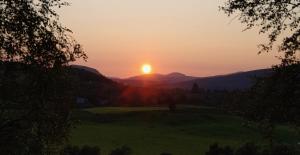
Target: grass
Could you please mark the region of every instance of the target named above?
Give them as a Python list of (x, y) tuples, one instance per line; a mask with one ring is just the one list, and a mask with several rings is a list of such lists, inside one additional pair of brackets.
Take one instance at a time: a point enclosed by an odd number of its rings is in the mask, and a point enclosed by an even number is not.
[[(133, 155), (158, 155), (163, 152), (171, 153), (174, 155), (202, 155), (207, 149), (209, 145), (216, 142), (226, 145), (236, 146), (249, 141), (264, 143), (257, 131), (242, 126), (242, 121), (240, 118), (223, 113), (215, 109), (200, 107), (181, 107), (174, 113), (170, 112), (164, 107), (109, 107), (105, 108), (93, 108), (74, 112), (75, 119), (80, 120), (79, 124), (72, 130), (71, 143), (75, 145), (83, 145), (100, 146), (103, 155), (108, 155), (111, 150), (124, 145), (128, 146), (133, 149)], [(295, 144), (299, 138), (294, 136), (291, 130), (286, 127), (280, 127), (277, 132), (276, 140), (285, 143), (291, 143)]]

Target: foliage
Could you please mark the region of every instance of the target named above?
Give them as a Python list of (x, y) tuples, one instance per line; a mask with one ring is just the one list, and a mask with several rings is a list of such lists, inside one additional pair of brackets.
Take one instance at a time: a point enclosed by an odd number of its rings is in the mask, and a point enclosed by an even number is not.
[(132, 150), (128, 147), (127, 146), (123, 146), (119, 148), (117, 148), (111, 151), (110, 155), (131, 155), (132, 154)]
[(229, 16), (237, 13), (237, 16), (241, 22), (246, 24), (246, 29), (250, 29), (254, 27), (260, 27), (260, 33), (268, 33), (269, 43), (264, 45), (260, 45), (262, 51), (270, 51), (273, 47), (279, 36), (282, 35), (285, 37), (283, 41), (280, 46), (279, 50), (285, 52), (285, 56), (282, 60), (283, 64), (289, 64), (300, 60), (297, 57), (297, 53), (300, 49), (300, 13), (299, 15), (300, 4), (299, 0), (227, 0), (224, 6), (220, 8)]
[(199, 93), (200, 89), (197, 83), (194, 83), (192, 87), (192, 88), (191, 92), (194, 93)]
[(70, 123), (70, 105), (73, 101), (71, 81), (67, 73), (67, 67), (68, 63), (76, 60), (76, 58), (82, 58), (86, 59), (86, 55), (82, 50), (80, 45), (70, 36), (71, 31), (60, 24), (58, 15), (55, 11), (55, 7), (61, 7), (68, 4), (59, 0), (53, 0), (49, 1), (43, 0), (0, 0), (0, 108), (0, 151), (4, 154), (16, 154), (20, 155), (25, 154), (37, 155), (44, 154), (56, 154), (57, 151), (67, 138), (71, 124)]
[(25, 64), (32, 64), (47, 68), (51, 67), (64, 65), (80, 57), (86, 58), (86, 55), (82, 52), (81, 47), (70, 35), (70, 30), (62, 26), (58, 21), (59, 18), (57, 13), (55, 12), (54, 7), (61, 7), (68, 4), (59, 0), (53, 0), (49, 1), (41, 0), (13, 0), (15, 1), (7, 0), (1, 0), (0, 3), (0, 52), (0, 61), (21, 62)]
[(224, 148), (219, 146), (218, 144), (212, 144), (214, 145), (210, 145), (209, 150), (209, 151), (204, 154), (207, 155), (233, 155), (233, 150), (228, 146), (224, 147)]
[(280, 35), (284, 35), (284, 39), (279, 48), (279, 50), (285, 52), (281, 65), (274, 66), (273, 69), (274, 74), (269, 77), (259, 79), (251, 91), (249, 98), (251, 99), (249, 103), (245, 104), (241, 110), (243, 114), (242, 115), (249, 121), (257, 123), (265, 137), (269, 139), (272, 147), (275, 126), (281, 123), (286, 123), (293, 126), (299, 127), (300, 101), (300, 83), (300, 69), (299, 65), (300, 61), (298, 54), (300, 50), (300, 0), (228, 0), (221, 9), (229, 16), (237, 13), (240, 21), (246, 24), (248, 29), (255, 27), (260, 27), (260, 33), (267, 33), (269, 38), (269, 43), (266, 45), (261, 45), (263, 51), (270, 51)]
[(252, 143), (248, 143), (244, 144), (244, 145), (237, 149), (235, 155), (257, 155), (261, 154), (259, 152), (259, 147)]
[(240, 107), (240, 111), (242, 111), (242, 115), (246, 120), (250, 121), (250, 126), (253, 123), (257, 124), (260, 130), (261, 130), (265, 137), (269, 139), (272, 145), (272, 141), (274, 134), (274, 130), (276, 125), (283, 124), (287, 124), (291, 126), (296, 128), (300, 127), (300, 90), (300, 64), (294, 64), (289, 66), (279, 67), (273, 67), (274, 74), (268, 77), (259, 79), (256, 84), (252, 89), (248, 97), (249, 101)]
[(235, 150), (228, 146), (223, 147), (218, 145), (219, 144), (214, 144), (210, 145), (209, 149), (206, 153), (206, 155), (296, 155), (298, 154), (300, 150), (295, 147), (286, 145), (277, 145), (272, 149), (266, 149), (254, 144), (255, 143), (247, 143), (239, 147)]
[(88, 146), (86, 145), (80, 148), (77, 146), (71, 146), (69, 145), (65, 147), (60, 153), (60, 155), (98, 155), (102, 154), (99, 152), (101, 152), (99, 148), (95, 146), (95, 147)]
[(173, 155), (170, 153), (162, 153), (159, 155)]

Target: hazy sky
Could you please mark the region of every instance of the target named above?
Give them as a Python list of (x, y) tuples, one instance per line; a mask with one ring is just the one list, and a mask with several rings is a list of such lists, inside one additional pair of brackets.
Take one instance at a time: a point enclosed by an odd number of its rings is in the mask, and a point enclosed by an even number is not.
[(224, 13), (219, 11), (218, 6), (220, 6), (224, 0), (70, 0), (71, 6), (62, 8), (59, 12), (61, 17), (61, 22), (66, 26), (74, 31), (74, 36), (83, 46), (89, 57), (88, 62), (77, 62), (80, 64), (96, 68), (102, 73), (107, 76), (128, 77), (128, 76), (140, 74), (140, 66), (144, 63), (149, 63), (153, 66), (154, 72), (160, 73), (181, 72), (189, 75), (200, 76), (205, 76), (270, 67), (273, 64), (278, 63), (278, 60), (274, 56), (276, 52), (267, 54), (257, 55), (258, 50), (257, 45), (267, 41), (265, 37), (259, 36), (257, 30), (253, 30), (242, 32), (244, 26), (240, 24), (238, 20), (231, 21), (233, 17), (228, 18)]

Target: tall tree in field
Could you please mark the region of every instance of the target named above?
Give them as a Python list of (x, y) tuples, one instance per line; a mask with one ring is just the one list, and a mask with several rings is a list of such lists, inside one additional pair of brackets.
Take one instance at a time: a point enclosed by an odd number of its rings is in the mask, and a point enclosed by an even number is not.
[(59, 23), (59, 17), (55, 9), (69, 4), (60, 0), (0, 0), (0, 138), (0, 150), (1, 154), (16, 154), (21, 155), (25, 154), (36, 155), (54, 153), (66, 139), (68, 135), (70, 126), (70, 105), (72, 101), (71, 83), (69, 81), (67, 71), (69, 62), (75, 61), (78, 58), (86, 59), (85, 53), (81, 50), (81, 46), (71, 37), (71, 31), (63, 26)]
[(229, 16), (236, 15), (241, 22), (246, 24), (246, 29), (250, 29), (254, 27), (260, 27), (260, 33), (268, 34), (269, 43), (260, 45), (262, 51), (268, 52), (271, 51), (278, 40), (279, 36), (284, 36), (283, 40), (279, 42), (279, 51), (284, 53), (284, 57), (281, 57), (282, 63), (273, 67), (274, 74), (266, 78), (259, 79), (256, 84), (252, 89), (250, 98), (253, 99), (240, 110), (243, 110), (243, 115), (246, 119), (257, 123), (264, 134), (270, 141), (272, 147), (275, 127), (279, 123), (285, 123), (295, 127), (300, 127), (300, 61), (299, 57), (300, 45), (300, 0), (227, 0), (225, 4), (221, 9)]

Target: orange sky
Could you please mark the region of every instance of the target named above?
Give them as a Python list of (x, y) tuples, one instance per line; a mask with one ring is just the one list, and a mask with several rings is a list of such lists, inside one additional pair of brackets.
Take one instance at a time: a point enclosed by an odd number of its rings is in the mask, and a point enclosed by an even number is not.
[(66, 26), (74, 31), (74, 36), (83, 46), (89, 57), (88, 62), (77, 62), (77, 63), (95, 68), (107, 76), (125, 77), (140, 74), (140, 66), (145, 63), (152, 64), (154, 72), (160, 73), (181, 72), (189, 75), (200, 76), (205, 76), (270, 67), (271, 65), (279, 62), (275, 56), (276, 52), (261, 55), (257, 55), (258, 50), (257, 45), (267, 41), (265, 37), (259, 36), (257, 30), (253, 30), (242, 32), (244, 26), (240, 24), (238, 20), (234, 20), (230, 22), (233, 17), (228, 17), (218, 10), (218, 6), (221, 5), (223, 0), (70, 0), (72, 5), (59, 11), (61, 18), (61, 22)]

